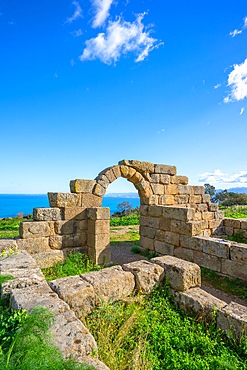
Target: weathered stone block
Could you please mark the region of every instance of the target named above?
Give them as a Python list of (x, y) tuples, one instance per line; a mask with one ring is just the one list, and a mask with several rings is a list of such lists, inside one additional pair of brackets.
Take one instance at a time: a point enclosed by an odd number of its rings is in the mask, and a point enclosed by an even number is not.
[(202, 215), (203, 220), (213, 220), (215, 215), (214, 212), (213, 212), (205, 211), (207, 212), (203, 212)]
[(79, 234), (65, 235), (61, 235), (51, 236), (49, 239), (49, 245), (51, 249), (62, 249), (68, 247), (78, 247), (83, 246), (86, 244), (87, 240), (87, 234), (85, 233), (81, 233)]
[(88, 219), (95, 220), (109, 220), (110, 218), (110, 208), (92, 207), (87, 209), (87, 215)]
[(33, 211), (33, 219), (36, 221), (58, 221), (63, 219), (63, 211), (59, 208), (34, 208)]
[(75, 233), (78, 233), (87, 231), (88, 227), (88, 221), (86, 220), (79, 220), (81, 221), (77, 220), (79, 221), (74, 221), (75, 231)]
[(51, 235), (52, 233), (49, 223), (50, 222), (42, 221), (33, 221), (29, 222), (25, 221), (20, 223), (20, 227), (19, 231), (20, 233), (20, 237), (24, 239), (31, 238), (36, 238), (47, 237)]
[[(247, 262), (247, 244), (240, 244), (231, 243), (230, 250), (230, 259), (234, 261), (240, 261)], [(247, 265), (246, 268), (247, 270)]]
[(205, 190), (204, 186), (193, 186), (194, 194), (195, 195), (204, 195), (205, 191)]
[(161, 230), (168, 231), (170, 231), (171, 227), (171, 219), (165, 218), (161, 218), (160, 221), (159, 225)]
[(178, 185), (174, 184), (169, 184), (171, 185), (164, 185), (164, 194), (167, 195), (177, 195), (178, 193)]
[(155, 287), (155, 286), (160, 285), (163, 283), (164, 277), (164, 269), (160, 266), (156, 265), (144, 260), (140, 260), (142, 261), (137, 261), (127, 264), (125, 264), (122, 266), (125, 271), (130, 271), (135, 277), (136, 285), (136, 289), (145, 293), (148, 293), (152, 291)]
[(110, 242), (110, 233), (94, 234), (88, 233), (87, 243), (89, 247), (91, 247), (101, 250), (109, 246)]
[(138, 184), (136, 183), (142, 182), (140, 181), (144, 178), (143, 177), (139, 172), (135, 172), (135, 173), (130, 179), (130, 181), (134, 184)]
[(106, 190), (108, 186), (109, 186), (110, 182), (107, 176), (103, 175), (101, 175), (96, 178), (97, 183), (104, 187)]
[(210, 195), (208, 194), (203, 194), (202, 197), (202, 203), (206, 203), (209, 204), (210, 202)]
[(160, 257), (154, 257), (151, 261), (163, 267), (167, 278), (171, 288), (177, 291), (184, 291), (188, 289), (193, 287), (197, 287), (201, 285), (201, 278), (200, 267), (193, 263), (171, 256), (164, 256)]
[(162, 164), (155, 164), (154, 167), (154, 173), (166, 174), (171, 175), (176, 175), (176, 168), (175, 166), (171, 166)]
[(3, 250), (7, 251), (11, 249), (14, 250), (18, 248), (16, 241), (17, 240), (11, 239), (0, 239), (0, 252), (5, 251)]
[(175, 203), (174, 196), (172, 195), (161, 195), (163, 196), (159, 196), (159, 204), (162, 205), (173, 205)]
[(221, 271), (224, 274), (232, 277), (237, 278), (244, 280), (247, 280), (247, 275), (246, 262), (239, 260), (240, 261), (234, 260), (222, 260)]
[(70, 183), (70, 189), (71, 193), (92, 193), (94, 187), (96, 183), (96, 181), (94, 180), (87, 180), (81, 179), (77, 179), (75, 180), (71, 180)]
[(174, 253), (174, 245), (170, 245), (170, 244), (160, 241), (156, 240), (154, 243), (154, 249), (157, 253), (167, 255), (173, 255)]
[(192, 187), (187, 185), (183, 185), (179, 184), (178, 187), (178, 194), (181, 195), (191, 195), (192, 193)]
[(230, 304), (217, 311), (217, 326), (226, 332), (230, 331), (238, 338), (239, 338), (243, 335), (247, 335), (247, 309), (246, 307), (234, 302), (231, 302)]
[(154, 239), (156, 233), (156, 229), (151, 228), (146, 226), (142, 226), (141, 224), (140, 229), (140, 235), (144, 237), (147, 237), (151, 239)]
[(152, 183), (151, 186), (152, 190), (155, 195), (163, 195), (164, 193), (164, 185), (160, 184), (158, 184)]
[(194, 204), (201, 204), (202, 202), (202, 196), (200, 195), (191, 195), (190, 194), (189, 203)]
[(50, 330), (52, 334), (54, 344), (58, 347), (64, 358), (70, 357), (76, 361), (81, 361), (83, 357), (87, 356), (97, 351), (97, 345), (93, 337), (88, 330), (82, 323), (81, 321), (77, 319), (74, 313), (70, 310), (55, 316), (55, 322)]
[(171, 231), (177, 233), (185, 235), (192, 236), (198, 235), (201, 233), (202, 229), (202, 223), (200, 222), (187, 222), (172, 220), (171, 223)]
[(225, 227), (231, 227), (235, 229), (240, 229), (241, 224), (240, 221), (241, 220), (229, 218), (224, 218), (223, 222)]
[(18, 247), (18, 249), (22, 250), (26, 250), (28, 253), (32, 254), (39, 253), (43, 252), (50, 251), (49, 242), (49, 237), (43, 237), (39, 238), (34, 238), (22, 239), (18, 239), (16, 240)]
[(72, 276), (68, 277), (57, 279), (50, 282), (49, 284), (52, 290), (56, 292), (61, 299), (66, 302), (79, 318), (84, 317), (91, 313), (94, 309), (95, 305), (95, 295), (94, 290), (91, 284), (80, 278), (80, 276)]
[(209, 204), (209, 211), (212, 212), (217, 212), (218, 210), (218, 204), (214, 203), (210, 203), (212, 204)]
[(180, 243), (181, 247), (194, 250), (201, 251), (202, 251), (202, 248), (201, 237), (193, 237), (182, 235), (180, 237)]
[(243, 230), (247, 230), (247, 220), (243, 220), (242, 218), (241, 223), (241, 229)]
[(194, 209), (189, 208), (175, 207), (163, 207), (163, 217), (166, 218), (181, 221), (189, 221), (193, 220), (195, 212)]
[(65, 257), (63, 251), (61, 250), (50, 250), (50, 251), (34, 254), (33, 257), (35, 260), (39, 268), (44, 269), (42, 268), (47, 268), (51, 267), (57, 263), (59, 263), (63, 262)]
[(87, 253), (90, 258), (95, 264), (102, 265), (109, 265), (111, 262), (111, 249), (108, 243), (108, 246), (104, 248), (105, 247), (101, 247), (104, 249), (99, 248), (97, 249), (94, 247), (88, 247), (88, 249)]
[[(154, 239), (147, 236), (145, 236), (141, 234), (140, 237), (140, 245), (145, 251), (145, 249), (154, 250)], [(155, 234), (155, 229), (151, 229), (150, 231), (153, 231)]]
[(194, 262), (194, 255), (193, 250), (181, 247), (174, 249), (174, 256), (181, 259), (192, 262)]
[(72, 218), (75, 220), (83, 220), (87, 218), (87, 211), (85, 207), (71, 207), (69, 208), (64, 208), (62, 209), (63, 213), (63, 219), (66, 220), (71, 220)]
[(226, 307), (227, 303), (215, 297), (203, 290), (197, 287), (190, 289), (183, 293), (175, 294), (175, 300), (181, 309), (185, 311), (188, 314), (198, 316), (203, 316), (210, 317), (212, 313), (221, 308)]
[(222, 259), (216, 256), (210, 255), (203, 252), (198, 251), (194, 251), (194, 262), (198, 264), (199, 266), (204, 267), (210, 269), (214, 271), (221, 272), (221, 263)]
[(148, 211), (148, 215), (152, 217), (161, 217), (163, 213), (163, 207), (161, 206), (151, 206), (153, 205), (149, 206)]
[(148, 216), (149, 208), (149, 206), (147, 205), (141, 205), (140, 210), (140, 215), (143, 216)]
[(88, 233), (93, 234), (109, 234), (110, 232), (110, 220), (93, 220), (89, 219), (88, 222)]
[(24, 271), (27, 269), (36, 268), (37, 266), (33, 258), (25, 251), (21, 251), (16, 254), (9, 256), (11, 257), (2, 258), (0, 261), (0, 273), (8, 275), (8, 271), (13, 270), (20, 270)]
[(189, 196), (187, 195), (175, 195), (174, 200), (175, 198), (175, 204), (188, 204), (189, 200)]
[(207, 212), (209, 207), (207, 204), (197, 204), (196, 206), (196, 210), (199, 212)]
[(81, 198), (80, 199), (80, 194), (70, 193), (53, 193), (49, 192), (48, 195), (50, 207), (56, 207), (60, 208), (67, 207), (75, 207), (80, 206), (80, 202)]
[(98, 359), (90, 356), (87, 356), (83, 358), (82, 359), (81, 363), (82, 362), (86, 363), (91, 366), (95, 366), (93, 367), (97, 370), (110, 370), (109, 367), (108, 367), (102, 362)]
[(135, 280), (133, 274), (127, 271), (123, 271), (122, 266), (114, 266), (112, 267), (95, 272), (91, 272), (81, 275), (81, 278), (93, 286), (95, 294), (97, 295), (98, 299), (107, 302), (113, 302), (129, 296), (133, 291), (135, 287)]
[(202, 237), (198, 237), (199, 242), (202, 247), (202, 251), (207, 254), (227, 259), (229, 258), (229, 256), (230, 242), (226, 242), (225, 240), (221, 240), (212, 238)]
[(154, 173), (154, 164), (150, 162), (141, 161), (135, 160), (123, 160), (117, 163), (120, 165), (126, 165), (135, 168), (137, 171), (144, 172)]
[(69, 221), (58, 221), (54, 223), (54, 227), (55, 233), (60, 235), (71, 234), (75, 233), (76, 229), (75, 225), (75, 221), (71, 220)]
[(170, 179), (171, 183), (185, 185), (189, 184), (188, 183), (188, 177), (184, 176), (171, 176)]
[(95, 195), (101, 197), (105, 195), (106, 189), (106, 188), (101, 185), (97, 183), (94, 188), (93, 193)]

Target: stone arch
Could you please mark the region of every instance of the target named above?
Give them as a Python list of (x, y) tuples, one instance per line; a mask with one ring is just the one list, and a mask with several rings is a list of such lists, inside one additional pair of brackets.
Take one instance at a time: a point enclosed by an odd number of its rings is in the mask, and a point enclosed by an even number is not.
[[(108, 186), (120, 177), (125, 178), (132, 183), (137, 190), (141, 200), (141, 204), (145, 204), (150, 197), (154, 194), (149, 180), (150, 176), (148, 172), (148, 165), (144, 166), (142, 161), (138, 166), (137, 163), (132, 164), (133, 161), (122, 160), (117, 164), (119, 165), (112, 166), (105, 169), (99, 173), (95, 179), (96, 183), (93, 190), (93, 194), (97, 196), (103, 197), (105, 193)], [(142, 164), (142, 166), (139, 165)]]

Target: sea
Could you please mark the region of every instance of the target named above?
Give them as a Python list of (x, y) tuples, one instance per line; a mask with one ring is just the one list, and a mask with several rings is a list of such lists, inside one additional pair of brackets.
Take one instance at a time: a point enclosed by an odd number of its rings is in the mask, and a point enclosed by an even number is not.
[[(0, 194), (0, 218), (13, 217), (22, 214), (25, 216), (33, 213), (33, 208), (38, 208), (49, 207), (48, 195), (44, 194)], [(117, 196), (118, 197), (103, 196), (102, 207), (110, 207), (110, 213), (112, 214), (118, 210), (117, 205), (125, 201), (127, 201), (131, 204), (133, 208), (140, 206), (140, 200), (138, 196), (136, 198), (127, 196), (123, 197)]]

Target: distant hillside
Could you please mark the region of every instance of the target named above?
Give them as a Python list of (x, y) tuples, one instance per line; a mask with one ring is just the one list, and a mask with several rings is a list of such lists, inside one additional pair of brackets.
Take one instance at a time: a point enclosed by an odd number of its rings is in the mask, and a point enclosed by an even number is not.
[(106, 193), (104, 197), (119, 198), (139, 198), (139, 197), (138, 193), (131, 192), (129, 193)]
[(234, 188), (231, 188), (227, 189), (229, 193), (230, 192), (241, 193), (247, 194), (247, 187), (238, 187)]

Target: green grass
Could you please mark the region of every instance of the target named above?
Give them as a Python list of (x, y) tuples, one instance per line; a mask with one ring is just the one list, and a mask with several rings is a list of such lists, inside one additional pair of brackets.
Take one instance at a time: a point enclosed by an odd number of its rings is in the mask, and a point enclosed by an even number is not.
[(124, 226), (135, 225), (139, 225), (140, 221), (139, 220), (139, 214), (131, 214), (133, 215), (118, 217), (111, 217), (110, 222), (110, 226)]
[(238, 243), (242, 243), (247, 244), (247, 240), (243, 234), (244, 233), (240, 231), (234, 235), (230, 236), (227, 237), (228, 240), (233, 241)]
[(0, 219), (0, 238), (13, 238), (19, 236), (19, 230), (20, 222), (21, 222), (25, 219), (21, 218), (13, 218), (9, 219)]
[(138, 245), (134, 245), (131, 249), (132, 252), (138, 254), (139, 254), (149, 259), (151, 259), (158, 256), (158, 255), (155, 251), (151, 251), (151, 250), (147, 248), (148, 249), (142, 250)]
[(99, 358), (112, 369), (125, 370), (129, 369), (136, 370), (162, 370), (166, 369), (203, 370), (247, 369), (247, 342), (245, 338), (239, 343), (229, 342), (225, 335), (212, 323), (207, 325), (203, 322), (196, 323), (194, 319), (187, 317), (176, 309), (164, 290), (156, 290), (149, 296), (137, 296), (123, 302), (118, 302), (112, 305), (104, 303), (86, 319), (86, 325), (94, 336), (97, 342), (99, 350)]
[(138, 232), (135, 225), (132, 225), (132, 227), (130, 226), (123, 234), (121, 231), (123, 227), (121, 226), (115, 226), (110, 228), (110, 239), (111, 243), (124, 242), (131, 242), (136, 241), (137, 243), (140, 239), (140, 237), (139, 230)]
[(48, 282), (52, 280), (68, 276), (73, 276), (82, 274), (88, 272), (93, 271), (97, 271), (101, 269), (101, 267), (95, 264), (85, 255), (81, 253), (77, 252), (72, 252), (68, 256), (63, 263), (58, 263), (53, 266), (49, 268), (42, 269), (43, 274)]
[(245, 300), (247, 303), (247, 282), (244, 282), (236, 278), (237, 279), (231, 279), (224, 276), (222, 276), (213, 271), (209, 270), (210, 269), (201, 268), (202, 278), (202, 282), (212, 286), (215, 288), (220, 290), (230, 295), (234, 295), (241, 299)]
[(232, 206), (230, 207), (219, 207), (220, 209), (224, 211), (224, 215), (225, 217), (234, 218), (247, 218), (247, 206)]

